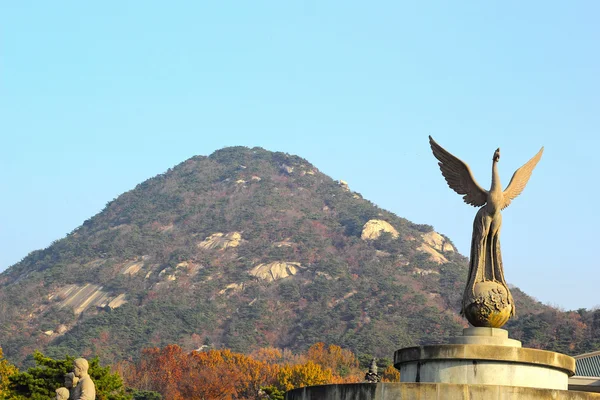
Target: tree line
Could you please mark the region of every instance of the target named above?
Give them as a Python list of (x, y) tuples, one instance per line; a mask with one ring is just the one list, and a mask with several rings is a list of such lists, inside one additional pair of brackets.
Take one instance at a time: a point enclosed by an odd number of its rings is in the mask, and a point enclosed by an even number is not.
[[(249, 354), (238, 353), (227, 349), (210, 349), (187, 352), (177, 345), (171, 345), (161, 348), (148, 348), (143, 350), (140, 359), (135, 361), (121, 361), (111, 366), (101, 366), (98, 356), (90, 360), (90, 375), (96, 384), (97, 400), (181, 400), (186, 399), (209, 400), (215, 399), (226, 400), (247, 399), (282, 400), (286, 391), (306, 386), (340, 383), (354, 383), (363, 381), (366, 370), (351, 351), (340, 347), (319, 342), (313, 345), (304, 353), (294, 353), (287, 349), (261, 348)], [(45, 400), (54, 398), (55, 390), (63, 385), (65, 374), (72, 370), (73, 357), (67, 356), (63, 359), (53, 359), (36, 351), (33, 355), (36, 365), (24, 371), (20, 371), (3, 357), (0, 347), (0, 400)], [(399, 381), (399, 372), (385, 359), (380, 364), (384, 369), (381, 375), (384, 382)]]

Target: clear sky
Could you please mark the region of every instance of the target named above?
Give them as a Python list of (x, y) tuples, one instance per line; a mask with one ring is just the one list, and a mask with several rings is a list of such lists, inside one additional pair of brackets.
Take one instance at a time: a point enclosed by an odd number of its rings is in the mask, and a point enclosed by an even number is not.
[(233, 145), (259, 146), (302, 156), (335, 179), (347, 180), (351, 188), (379, 205), (417, 223), (428, 223), (451, 238), (464, 255), (469, 252), (472, 219), (477, 212), (446, 186), (428, 146), (427, 137), (430, 133), (441, 145), (470, 164), (481, 186), (489, 187), (493, 151), (499, 146), (503, 152), (499, 167), (505, 186), (515, 170), (545, 145), (545, 153), (524, 193), (503, 212), (502, 246), (507, 280), (540, 300), (569, 310), (600, 305), (597, 280), (600, 217), (594, 204), (599, 199), (597, 158), (600, 121), (599, 3), (595, 1), (458, 2), (272, 1), (203, 1), (1, 2), (0, 16), (0, 271), (71, 231), (121, 193), (194, 155), (207, 155), (220, 148)]

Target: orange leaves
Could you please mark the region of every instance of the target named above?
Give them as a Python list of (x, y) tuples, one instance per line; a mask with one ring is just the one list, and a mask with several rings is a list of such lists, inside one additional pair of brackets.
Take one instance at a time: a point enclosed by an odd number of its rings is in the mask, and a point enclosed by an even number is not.
[(169, 398), (175, 400), (183, 399), (186, 397), (180, 393), (180, 387), (186, 378), (190, 369), (190, 364), (188, 355), (184, 353), (180, 347), (176, 345), (170, 345), (162, 349), (156, 348), (146, 349), (143, 351), (142, 358), (137, 369), (136, 380), (147, 382), (151, 386), (147, 389), (161, 392), (164, 397), (169, 392)]
[(358, 361), (352, 352), (335, 345), (330, 345), (326, 348), (324, 343), (320, 342), (310, 347), (307, 353), (308, 359), (320, 365), (324, 368), (328, 368), (335, 372), (343, 375), (344, 371), (348, 371), (358, 367)]
[(246, 355), (225, 350), (212, 350), (204, 352), (194, 352), (187, 354), (177, 345), (171, 345), (161, 349), (157, 348), (147, 349), (143, 351), (142, 359), (138, 362), (134, 373), (129, 373), (127, 379), (129, 385), (136, 387), (136, 383), (144, 383), (145, 387), (139, 389), (159, 391), (165, 398), (174, 400), (193, 399), (251, 399), (257, 397), (260, 387), (274, 384), (278, 366), (254, 359)]
[(225, 348), (225, 350), (212, 350), (205, 352), (192, 352), (191, 356), (199, 371), (218, 371), (220, 376), (216, 378), (221, 381), (223, 386), (229, 386), (233, 398), (251, 398), (257, 394), (261, 386), (266, 386), (273, 383), (277, 372), (277, 366), (266, 362), (257, 360), (240, 353), (235, 353)]

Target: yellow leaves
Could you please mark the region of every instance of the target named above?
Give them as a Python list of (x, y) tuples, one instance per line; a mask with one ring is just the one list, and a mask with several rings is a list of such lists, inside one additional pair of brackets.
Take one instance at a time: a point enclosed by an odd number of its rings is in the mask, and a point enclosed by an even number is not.
[(389, 365), (383, 372), (382, 377), (382, 382), (399, 382), (400, 380), (400, 372), (393, 365)]
[(296, 388), (331, 383), (333, 376), (330, 369), (323, 369), (320, 365), (308, 360), (305, 364), (289, 365), (287, 364), (281, 367), (278, 376), (278, 384), (283, 390), (287, 391)]
[(0, 399), (4, 397), (8, 392), (9, 380), (9, 376), (16, 374), (18, 371), (18, 369), (7, 361), (3, 356), (3, 352), (0, 346)]
[(319, 342), (310, 347), (307, 353), (306, 357), (308, 361), (292, 365), (288, 364), (281, 367), (278, 376), (278, 383), (279, 387), (286, 391), (295, 388), (314, 385), (340, 383), (352, 383), (361, 381), (360, 376), (362, 372), (358, 370), (358, 361), (352, 352), (335, 345), (326, 346), (325, 343)]

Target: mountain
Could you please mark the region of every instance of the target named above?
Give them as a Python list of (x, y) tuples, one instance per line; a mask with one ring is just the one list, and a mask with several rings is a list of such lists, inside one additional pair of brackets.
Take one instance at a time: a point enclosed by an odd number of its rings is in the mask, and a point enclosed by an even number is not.
[[(108, 362), (136, 358), (142, 348), (176, 343), (190, 350), (205, 346), (226, 347), (243, 352), (267, 345), (301, 350), (318, 341), (338, 344), (364, 356), (390, 357), (399, 347), (440, 342), (460, 332), (467, 322), (457, 314), (467, 272), (467, 259), (456, 252), (450, 239), (434, 231), (430, 225), (418, 225), (378, 207), (350, 189), (345, 182), (331, 179), (301, 157), (257, 148), (233, 147), (220, 150), (207, 157), (196, 156), (141, 184), (108, 203), (104, 210), (44, 250), (35, 251), (0, 275), (0, 344), (9, 359), (22, 364), (35, 348), (60, 358), (66, 354), (97, 355)], [(541, 304), (513, 287), (520, 318), (510, 322), (511, 335), (531, 346), (569, 352), (585, 352), (600, 344), (600, 313), (586, 310), (566, 313)]]

